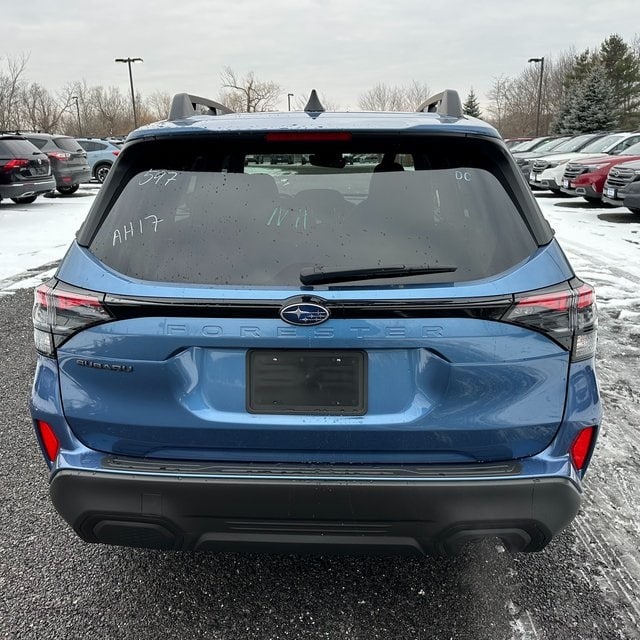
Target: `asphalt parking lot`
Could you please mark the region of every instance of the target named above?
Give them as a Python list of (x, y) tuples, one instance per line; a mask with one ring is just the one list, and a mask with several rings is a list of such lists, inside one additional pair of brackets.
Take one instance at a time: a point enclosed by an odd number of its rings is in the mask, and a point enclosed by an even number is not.
[[(51, 505), (47, 493), (47, 472), (33, 437), (27, 403), (35, 360), (30, 319), (32, 296), (29, 283), (18, 283), (39, 270), (28, 270), (10, 279), (19, 290), (12, 294), (0, 292), (0, 360), (2, 364), (0, 426), (0, 588), (0, 638), (46, 638), (227, 639), (324, 638), (464, 640), (599, 640), (640, 638), (640, 470), (640, 397), (636, 384), (640, 351), (640, 292), (635, 270), (640, 220), (622, 209), (598, 209), (575, 199), (559, 199), (544, 193), (536, 194), (578, 273), (597, 286), (600, 312), (598, 370), (605, 413), (603, 429), (585, 485), (585, 500), (579, 518), (542, 553), (512, 556), (496, 541), (470, 547), (458, 558), (352, 558), (164, 553), (85, 544), (64, 524)], [(69, 240), (56, 234), (63, 221), (72, 232), (83, 214), (73, 211), (93, 195), (85, 189), (68, 199), (57, 198), (14, 216), (22, 225), (5, 247), (19, 253), (27, 250), (13, 245), (24, 236), (32, 243), (38, 230), (47, 238), (34, 256), (41, 272), (55, 256), (43, 247), (57, 243), (60, 256)], [(13, 206), (3, 204), (7, 224)], [(42, 224), (48, 216), (57, 229)]]
[(637, 497), (640, 486), (637, 469), (640, 404), (632, 377), (638, 366), (630, 356), (637, 330), (608, 313), (601, 314), (600, 371), (607, 422), (587, 484), (587, 496), (579, 519), (542, 553), (512, 556), (496, 541), (470, 547), (454, 559), (434, 558), (311, 557), (166, 553), (89, 545), (77, 539), (52, 508), (47, 495), (47, 474), (32, 434), (26, 406), (34, 363), (30, 321), (31, 291), (25, 290), (0, 298), (0, 354), (3, 362), (0, 472), (1, 476), (0, 583), (3, 595), (0, 605), (0, 637), (15, 639), (45, 638), (226, 639), (307, 638), (523, 640), (638, 639), (639, 545)]

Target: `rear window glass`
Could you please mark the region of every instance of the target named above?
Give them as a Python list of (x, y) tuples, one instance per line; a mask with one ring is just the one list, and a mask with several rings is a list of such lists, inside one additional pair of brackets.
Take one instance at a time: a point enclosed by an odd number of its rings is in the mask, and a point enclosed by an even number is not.
[(29, 141), (39, 149), (43, 149), (46, 145), (48, 141), (47, 139), (37, 138), (30, 138)]
[(0, 141), (0, 154), (4, 155), (23, 158), (27, 157), (29, 158), (34, 155), (37, 151), (29, 141), (18, 139), (5, 139)]
[(236, 156), (197, 158), (202, 170), (155, 168), (132, 172), (90, 243), (90, 250), (109, 267), (128, 276), (155, 281), (242, 286), (300, 286), (300, 273), (305, 269), (369, 268), (402, 265), (410, 267), (456, 267), (454, 272), (372, 280), (373, 285), (428, 283), (473, 280), (503, 272), (527, 257), (538, 247), (500, 179), (487, 168), (468, 166), (431, 168), (428, 157), (415, 151), (390, 153), (382, 148), (380, 152), (340, 153), (336, 167), (328, 160), (317, 167), (314, 153), (245, 153), (239, 167)]
[(95, 151), (101, 148), (98, 144), (92, 141), (84, 140), (78, 140), (78, 144), (86, 151), (88, 152)]
[(59, 137), (54, 139), (54, 143), (60, 148), (66, 151), (73, 152), (83, 151), (79, 143), (73, 138), (63, 137)]

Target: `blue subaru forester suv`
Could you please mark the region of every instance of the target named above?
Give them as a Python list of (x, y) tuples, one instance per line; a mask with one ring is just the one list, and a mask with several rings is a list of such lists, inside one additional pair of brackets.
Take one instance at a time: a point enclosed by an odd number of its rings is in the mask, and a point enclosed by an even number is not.
[[(169, 120), (133, 131), (54, 278), (36, 289), (33, 316), (38, 360), (31, 403), (35, 431), (50, 471), (50, 494), (56, 509), (84, 541), (150, 548), (286, 552), (455, 553), (468, 542), (495, 536), (513, 551), (541, 550), (578, 513), (583, 481), (602, 417), (594, 366), (596, 311), (593, 289), (576, 277), (499, 134), (491, 126), (462, 114), (458, 94), (448, 90), (427, 101), (416, 113), (327, 113), (313, 94), (304, 112), (237, 114), (214, 102), (185, 94), (175, 96)], [(270, 166), (269, 157), (290, 154), (293, 164)]]

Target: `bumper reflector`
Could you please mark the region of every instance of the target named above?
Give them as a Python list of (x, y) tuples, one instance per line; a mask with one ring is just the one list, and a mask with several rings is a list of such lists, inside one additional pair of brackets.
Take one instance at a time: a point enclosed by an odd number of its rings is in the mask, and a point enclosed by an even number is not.
[(36, 423), (40, 438), (48, 459), (52, 462), (56, 460), (60, 447), (59, 442), (51, 426), (47, 423), (38, 419)]
[(595, 433), (595, 426), (591, 426), (584, 429), (578, 434), (573, 443), (570, 450), (572, 460), (574, 465), (577, 470), (582, 470), (584, 467), (590, 453)]

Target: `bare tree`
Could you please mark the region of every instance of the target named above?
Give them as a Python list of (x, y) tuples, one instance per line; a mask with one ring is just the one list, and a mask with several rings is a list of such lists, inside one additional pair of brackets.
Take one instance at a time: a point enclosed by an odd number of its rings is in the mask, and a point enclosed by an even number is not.
[(59, 101), (51, 95), (47, 89), (37, 83), (31, 83), (30, 85), (24, 86), (20, 92), (20, 100), (22, 108), (23, 118), (23, 123), (26, 128), (37, 131), (52, 132), (56, 129), (66, 108), (66, 104), (61, 105)]
[(95, 119), (89, 124), (95, 136), (107, 136), (118, 135), (129, 132), (133, 126), (132, 112), (130, 104), (117, 87), (106, 88), (98, 86), (92, 88), (90, 92), (90, 98), (95, 114)]
[(262, 81), (257, 79), (252, 70), (243, 78), (238, 77), (230, 67), (226, 67), (221, 75), (223, 88), (228, 90), (223, 93), (222, 100), (225, 104), (235, 111), (246, 112), (266, 111), (273, 110), (283, 91), (280, 85), (271, 81)]
[(58, 99), (59, 103), (65, 105), (64, 111), (61, 117), (59, 127), (63, 133), (77, 137), (82, 136), (94, 136), (95, 134), (92, 130), (98, 119), (95, 107), (92, 103), (91, 94), (91, 89), (87, 84), (85, 79), (81, 82), (75, 82), (67, 83), (58, 94)]
[(372, 88), (359, 96), (358, 104), (360, 108), (366, 111), (414, 111), (423, 102), (429, 97), (429, 90), (427, 85), (414, 80), (409, 86), (390, 86), (384, 83), (379, 83)]
[(24, 83), (22, 77), (28, 61), (28, 57), (23, 54), (17, 58), (6, 57), (6, 73), (0, 70), (0, 130), (16, 130), (22, 127), (19, 95)]
[(431, 91), (426, 83), (421, 83), (415, 80), (413, 80), (410, 85), (404, 87), (405, 101), (406, 111), (413, 111), (430, 97)]
[(156, 91), (147, 98), (140, 102), (139, 112), (139, 119), (142, 124), (163, 120), (167, 118), (171, 107), (172, 96), (166, 92)]
[(492, 87), (488, 94), (488, 98), (492, 101), (488, 108), (489, 118), (499, 131), (502, 131), (502, 126), (506, 115), (509, 102), (509, 93), (511, 81), (507, 76), (501, 75), (494, 78)]

